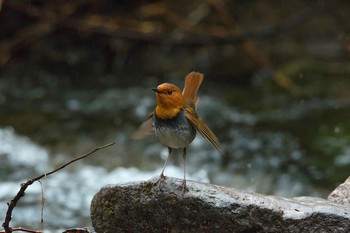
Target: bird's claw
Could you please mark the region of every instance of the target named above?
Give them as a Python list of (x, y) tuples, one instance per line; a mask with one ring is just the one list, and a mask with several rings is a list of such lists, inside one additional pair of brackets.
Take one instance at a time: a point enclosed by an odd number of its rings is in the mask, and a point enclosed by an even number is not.
[(183, 180), (182, 183), (178, 188), (182, 190), (181, 193), (182, 196), (185, 192), (189, 191), (188, 190), (186, 184), (186, 180)]
[(166, 176), (165, 177), (163, 173), (162, 173), (156, 182), (153, 183), (153, 186), (157, 186), (159, 190), (160, 187), (160, 184), (165, 180)]

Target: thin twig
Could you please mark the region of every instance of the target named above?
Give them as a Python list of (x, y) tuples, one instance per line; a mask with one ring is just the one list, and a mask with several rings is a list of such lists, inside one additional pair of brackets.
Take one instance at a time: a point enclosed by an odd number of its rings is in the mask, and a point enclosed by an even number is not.
[(38, 231), (24, 228), (20, 227), (18, 228), (12, 228), (12, 232), (17, 231), (27, 232), (32, 233), (43, 233), (43, 231)]
[[(12, 229), (9, 225), (12, 218), (12, 212), (15, 207), (20, 199), (25, 195), (25, 191), (29, 185), (30, 186), (33, 183), (58, 171), (75, 162), (82, 159), (87, 157), (92, 154), (100, 150), (114, 145), (116, 143), (114, 142), (103, 146), (99, 147), (88, 153), (82, 156), (72, 160), (65, 164), (54, 170), (31, 179), (26, 182), (21, 184), (21, 188), (20, 189), (14, 198), (12, 199), (10, 203), (8, 203), (8, 208), (6, 214), (4, 223), (2, 225), (5, 231), (5, 233), (10, 233), (14, 231), (21, 231), (37, 233), (42, 231), (27, 230), (29, 229), (19, 228), (14, 228)], [(2, 231), (0, 231), (0, 233), (2, 233)]]
[(41, 196), (42, 196), (41, 201), (41, 220), (40, 218), (41, 226), (41, 230), (44, 231), (44, 213), (45, 201), (46, 197), (45, 199), (46, 183), (46, 177), (47, 179), (46, 175), (44, 179), (43, 178), (43, 183), (40, 179), (39, 182), (41, 186), (41, 193), (42, 191)]

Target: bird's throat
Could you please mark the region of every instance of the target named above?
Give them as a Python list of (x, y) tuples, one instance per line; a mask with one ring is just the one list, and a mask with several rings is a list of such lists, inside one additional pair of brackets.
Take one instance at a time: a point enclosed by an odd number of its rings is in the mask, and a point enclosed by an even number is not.
[(158, 105), (155, 110), (155, 113), (157, 117), (164, 120), (169, 119), (176, 117), (179, 113), (181, 109), (182, 108), (165, 108)]

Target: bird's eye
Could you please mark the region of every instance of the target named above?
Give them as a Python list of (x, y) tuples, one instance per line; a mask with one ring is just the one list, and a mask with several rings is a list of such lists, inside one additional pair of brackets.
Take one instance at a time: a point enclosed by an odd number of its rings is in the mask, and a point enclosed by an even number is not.
[(173, 90), (169, 89), (168, 91), (167, 89), (167, 92), (170, 96), (173, 92)]

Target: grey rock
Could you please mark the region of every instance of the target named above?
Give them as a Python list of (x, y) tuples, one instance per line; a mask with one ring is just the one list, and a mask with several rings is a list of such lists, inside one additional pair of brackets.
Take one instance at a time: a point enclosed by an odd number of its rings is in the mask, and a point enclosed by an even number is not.
[(346, 181), (342, 184), (340, 185), (328, 196), (328, 200), (341, 204), (348, 205), (350, 205), (350, 177), (348, 177)]
[(180, 185), (183, 180), (174, 178), (169, 177), (158, 187), (153, 185), (156, 179), (143, 182), (134, 182), (123, 184), (105, 186), (94, 196), (91, 206), (91, 218), (94, 229), (99, 233), (132, 232), (279, 232), (350, 232), (350, 207), (339, 204), (319, 198), (306, 197), (292, 198), (292, 199), (274, 196), (268, 196), (250, 192), (208, 184), (188, 181), (187, 186), (189, 190), (182, 195)]

